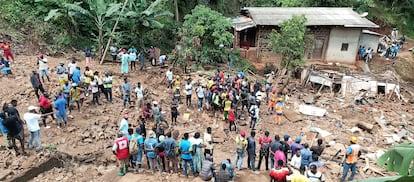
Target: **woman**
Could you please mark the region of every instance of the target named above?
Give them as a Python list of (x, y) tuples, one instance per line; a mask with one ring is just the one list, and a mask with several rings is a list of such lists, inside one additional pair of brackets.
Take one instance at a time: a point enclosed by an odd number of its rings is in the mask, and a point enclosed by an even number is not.
[(198, 132), (196, 132), (193, 139), (192, 137), (190, 140), (190, 141), (192, 145), (193, 162), (194, 166), (194, 170), (196, 173), (200, 173), (201, 171), (202, 162), (204, 159), (204, 155), (201, 149), (201, 148), (203, 145), (203, 141), (200, 137), (200, 133)]
[(121, 66), (121, 74), (127, 74), (128, 72), (128, 67), (129, 55), (126, 51), (126, 49), (122, 55), (121, 60), (122, 61)]

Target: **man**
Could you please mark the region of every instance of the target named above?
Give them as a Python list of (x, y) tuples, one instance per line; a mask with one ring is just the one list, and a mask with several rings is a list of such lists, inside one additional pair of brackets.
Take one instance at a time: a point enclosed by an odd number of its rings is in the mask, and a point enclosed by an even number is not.
[(263, 94), (260, 89), (258, 90), (257, 91), (255, 95), (256, 100), (256, 104), (260, 109), (262, 97)]
[(250, 135), (247, 139), (248, 143), (247, 149), (248, 155), (248, 167), (250, 170), (251, 168), (253, 172), (256, 172), (255, 164), (256, 150), (256, 145), (255, 140), (254, 138), (256, 133), (255, 131), (251, 131), (251, 137)]
[(137, 86), (134, 91), (135, 91), (137, 100), (138, 108), (142, 108), (143, 107), (144, 97), (143, 89), (140, 82), (138, 82)]
[(253, 102), (251, 106), (250, 105), (249, 114), (251, 118), (250, 127), (253, 130), (255, 130), (255, 128), (257, 121), (259, 117), (259, 107)]
[(231, 180), (234, 180), (235, 176), (235, 172), (233, 166), (232, 167), (230, 159), (226, 159), (226, 160), (221, 163), (221, 164), (225, 164), (226, 165), (226, 169), (229, 173), (231, 175), (229, 176)]
[(312, 155), (312, 162), (308, 165), (310, 166), (314, 164), (315, 165), (316, 165), (318, 171), (322, 173), (326, 172), (325, 171), (324, 164), (323, 162), (319, 160), (318, 156), (314, 155)]
[(129, 55), (128, 58), (130, 59), (128, 59), (130, 63), (130, 67), (131, 71), (135, 72), (136, 70), (136, 62), (137, 56), (136, 52), (137, 52), (136, 48), (132, 47), (128, 50)]
[(309, 149), (309, 144), (305, 143), (303, 146), (304, 148), (300, 150), (301, 154), (301, 166), (300, 170), (302, 174), (304, 173), (306, 168), (308, 167), (311, 162), (312, 156), (312, 154)]
[(60, 96), (54, 103), (55, 108), (57, 111), (56, 115), (58, 124), (59, 124), (58, 128), (62, 128), (62, 123), (63, 121), (66, 127), (67, 123), (66, 106), (67, 104), (65, 98), (62, 96)]
[(166, 88), (172, 88), (173, 77), (173, 73), (171, 67), (166, 73), (166, 78), (168, 82), (168, 87)]
[(351, 175), (348, 179), (348, 181), (352, 181), (356, 173), (356, 167), (359, 156), (360, 158), (361, 152), (361, 146), (357, 144), (357, 139), (354, 135), (350, 138), (350, 142), (351, 144), (348, 148), (346, 152), (345, 159), (343, 163), (343, 173), (341, 178), (341, 182), (344, 182), (349, 170), (351, 170)]
[(15, 64), (16, 62), (14, 58), (14, 56), (10, 48), (10, 44), (9, 42), (5, 42), (1, 44), (0, 43), (0, 48), (3, 49), (6, 60), (9, 60), (14, 62)]
[(45, 91), (45, 90), (39, 76), (37, 72), (33, 70), (32, 73), (31, 78), (30, 76), (30, 81), (35, 92), (35, 94), (39, 100), (40, 96), (38, 92), (39, 92), (39, 89), (43, 94)]
[(277, 125), (280, 125), (282, 120), (283, 113), (284, 107), (283, 99), (282, 98), (278, 98), (278, 100), (276, 104), (276, 111), (275, 120)]
[(80, 81), (81, 74), (80, 67), (75, 67), (77, 68), (73, 71), (72, 78), (73, 83), (75, 83), (79, 85)]
[(3, 122), (6, 118), (6, 113), (4, 112), (0, 112), (0, 129), (1, 133), (4, 137), (6, 145), (8, 149), (12, 149), (12, 145), (8, 137), (6, 136), (8, 136), (8, 132), (7, 128), (3, 125)]
[[(53, 114), (53, 108), (49, 100), (49, 96), (46, 92), (40, 97), (39, 102), (40, 110), (41, 114), (50, 114), (53, 120), (55, 120), (55, 118)], [(45, 128), (47, 129), (51, 127), (49, 126), (47, 126), (46, 123), (47, 115), (43, 116), (42, 115), (42, 120)]]
[(187, 163), (189, 163), (191, 170), (194, 176), (195, 174), (194, 169), (191, 152), (192, 151), (192, 147), (191, 142), (187, 139), (189, 139), (189, 135), (188, 133), (184, 133), (184, 138), (181, 140), (180, 145), (181, 157), (182, 161), (182, 165), (184, 173), (185, 176), (188, 177), (187, 167)]
[(228, 112), (231, 108), (232, 104), (232, 100), (231, 102), (230, 97), (229, 95), (226, 95), (226, 99), (224, 100), (222, 105), (224, 106), (224, 120), (227, 121), (228, 121)]
[(96, 106), (97, 105), (102, 105), (99, 102), (99, 90), (98, 81), (94, 78), (96, 77), (91, 77), (91, 81), (90, 84), (93, 98), (92, 103), (92, 104)]
[(141, 52), (138, 54), (138, 59), (140, 63), (141, 67), (140, 70), (146, 71), (145, 57), (143, 51), (139, 51)]
[(163, 121), (161, 110), (162, 109), (158, 106), (158, 102), (157, 101), (153, 101), (153, 115), (154, 121), (157, 125), (162, 121)]
[(91, 63), (92, 63), (92, 59), (91, 56), (92, 58), (91, 48), (87, 47), (84, 49), (86, 64), (87, 67), (92, 68)]
[[(283, 164), (286, 164), (287, 162), (286, 156), (285, 155), (282, 150), (282, 146), (280, 146), (276, 151), (274, 157), (274, 161), (280, 161), (280, 160), (284, 162)], [(279, 164), (277, 163), (274, 164), (276, 165), (271, 167), (279, 167)]]
[(62, 85), (61, 90), (68, 104), (69, 107), (70, 101), (70, 92), (72, 87), (68, 80), (65, 80), (65, 83)]
[(275, 140), (271, 142), (269, 148), (270, 148), (270, 152), (269, 156), (271, 160), (271, 164), (270, 165), (272, 169), (275, 165), (275, 154), (278, 149), (281, 148), (282, 145), (280, 141), (280, 137), (279, 135), (275, 135), (274, 138)]
[(110, 47), (111, 57), (112, 55), (112, 60), (114, 63), (117, 59), (117, 49), (118, 51), (117, 47), (115, 47), (114, 45)]
[(294, 167), (294, 168), (299, 170), (301, 165), (301, 154), (300, 150), (297, 150), (294, 156), (291, 158), (290, 165)]
[(64, 66), (65, 62), (62, 60), (61, 62), (60, 60), (60, 64), (56, 69), (56, 73), (58, 74), (60, 86), (63, 86), (64, 84), (68, 79), (67, 74), (68, 72), (67, 67)]
[(27, 155), (26, 154), (24, 147), (24, 131), (22, 126), (22, 122), (20, 119), (18, 114), (14, 114), (9, 111), (7, 112), (8, 116), (3, 120), (3, 124), (8, 131), (7, 136), (7, 137), (11, 142), (11, 144), (15, 151), (17, 156), (21, 154), (19, 151), (15, 142), (16, 139), (20, 141), (20, 147), (21, 145), (23, 155)]
[(210, 181), (212, 179), (215, 169), (214, 162), (213, 164), (213, 159), (210, 155), (206, 155), (206, 157), (204, 161), (203, 159), (201, 171), (199, 176), (200, 176), (203, 181)]
[(288, 180), (286, 179), (288, 175), (292, 174), (292, 170), (287, 166), (283, 164), (285, 164), (284, 161), (278, 159), (277, 164), (278, 167), (272, 169), (269, 174), (271, 179), (271, 182), (285, 182)]
[(212, 129), (211, 127), (208, 127), (206, 131), (208, 132), (204, 133), (204, 139), (203, 141), (205, 145), (205, 148), (204, 155), (209, 154), (212, 156), (213, 156), (213, 150)]
[(77, 66), (76, 61), (73, 59), (68, 65), (69, 72), (68, 79), (71, 80), (72, 80), (72, 76), (74, 71), (76, 70)]
[(218, 173), (216, 173), (215, 180), (215, 182), (226, 182), (230, 181), (231, 177), (230, 179), (230, 173), (225, 169), (227, 168), (226, 164), (221, 164), (221, 167)]
[(166, 62), (168, 58), (167, 55), (161, 55), (159, 58), (159, 62), (162, 67), (165, 63), (165, 60)]
[(135, 165), (134, 172), (143, 172), (142, 167), (141, 169), (142, 161), (142, 156), (144, 152), (144, 138), (141, 134), (141, 128), (137, 126), (136, 131), (131, 137), (132, 139), (130, 140), (134, 140), (138, 141), (136, 142), (138, 146), (138, 153), (132, 156), (132, 161)]
[(12, 74), (9, 61), (5, 59), (3, 58), (5, 57), (1, 57), (0, 64), (0, 68), (4, 76), (8, 77), (9, 74)]
[(103, 85), (104, 87), (104, 91), (105, 97), (107, 101), (107, 102), (112, 103), (112, 76), (107, 72), (105, 72), (105, 76), (103, 80), (104, 85)]
[(192, 85), (190, 79), (189, 79), (186, 84), (185, 86), (186, 96), (186, 102), (187, 108), (191, 107), (191, 103), (192, 89)]
[(158, 144), (158, 141), (155, 135), (154, 131), (150, 130), (148, 136), (150, 137), (144, 141), (144, 145), (147, 159), (149, 160), (150, 169), (153, 175), (155, 172), (155, 165), (161, 174), (162, 170), (162, 169), (158, 162), (156, 160), (157, 155), (155, 149), (155, 148)]
[(295, 138), (295, 142), (290, 145), (291, 151), (292, 152), (291, 157), (293, 157), (293, 156), (296, 152), (296, 150), (301, 150), (303, 147), (300, 143), (302, 139), (300, 137), (296, 137), (298, 138)]
[(28, 113), (25, 113), (23, 117), (26, 122), (29, 133), (29, 149), (32, 149), (33, 145), (33, 141), (34, 141), (36, 149), (36, 153), (40, 151), (40, 132), (39, 119), (43, 116), (41, 115), (36, 113), (37, 107), (33, 106), (29, 106), (28, 109)]
[(118, 176), (122, 176), (126, 174), (128, 171), (128, 164), (129, 154), (129, 150), (128, 146), (129, 146), (128, 138), (123, 135), (122, 133), (118, 133), (117, 136), (118, 137), (116, 140), (114, 145), (112, 149), (114, 154), (115, 155), (119, 163), (120, 169), (118, 175)]
[(130, 100), (131, 92), (131, 87), (130, 83), (129, 83), (127, 78), (125, 76), (124, 81), (124, 83), (122, 85), (123, 101), (123, 107), (125, 110), (126, 106), (126, 105), (127, 100), (130, 105), (131, 103), (131, 98)]
[(150, 55), (149, 56), (151, 63), (152, 66), (155, 66), (156, 65), (155, 50), (155, 49), (152, 45), (149, 50), (146, 52)]
[(272, 141), (269, 137), (269, 131), (265, 131), (265, 136), (259, 138), (260, 152), (259, 156), (260, 155), (257, 169), (260, 170), (261, 164), (263, 157), (265, 160), (265, 164), (267, 172), (269, 169), (269, 154), (270, 144)]
[(77, 105), (78, 110), (80, 113), (80, 100), (81, 90), (76, 83), (72, 83), (72, 87), (70, 91), (70, 99), (69, 110), (70, 114), (72, 109), (73, 111), (74, 103), (78, 104)]
[(324, 149), (323, 145), (322, 147), (323, 141), (322, 139), (318, 139), (317, 142), (317, 146), (312, 146), (310, 149), (310, 150), (312, 153), (312, 155), (317, 155), (315, 156), (320, 157), (324, 150)]
[(50, 79), (48, 73), (48, 64), (47, 64), (48, 62), (46, 57), (42, 54), (39, 57), (38, 63), (39, 67), (39, 74), (42, 79), (43, 83), (44, 81), (44, 77), (46, 76), (48, 81), (50, 82)]
[(313, 164), (309, 166), (310, 170), (308, 170), (305, 172), (305, 176), (310, 179), (310, 182), (325, 182), (326, 179), (325, 178), (324, 174), (320, 173), (322, 172), (317, 171), (317, 166), (314, 164)]
[(204, 87), (200, 84), (198, 88), (196, 90), (196, 94), (198, 98), (198, 104), (197, 102), (198, 110), (198, 111), (202, 111), (201, 110), (203, 106), (202, 103), (203, 105), (204, 95)]
[(164, 146), (164, 151), (166, 158), (167, 163), (166, 164), (166, 169), (165, 169), (167, 173), (170, 173), (171, 170), (174, 173), (178, 172), (178, 171), (177, 167), (178, 163), (176, 155), (176, 149), (178, 146), (178, 145), (174, 138), (172, 138), (171, 132), (169, 132), (166, 134), (167, 138), (162, 142), (163, 148)]
[(291, 147), (290, 148), (289, 142), (290, 136), (286, 134), (283, 136), (284, 140), (280, 142), (282, 146), (282, 150), (286, 157), (287, 160), (288, 157), (288, 151), (289, 151)]
[(125, 135), (126, 136), (130, 135), (128, 133), (129, 124), (128, 123), (128, 118), (129, 118), (128, 114), (124, 114), (119, 126), (119, 132)]

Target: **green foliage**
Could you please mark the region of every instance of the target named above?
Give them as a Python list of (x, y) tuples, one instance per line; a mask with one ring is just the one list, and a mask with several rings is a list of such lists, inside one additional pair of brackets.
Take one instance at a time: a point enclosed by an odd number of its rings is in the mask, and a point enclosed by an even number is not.
[(384, 177), (374, 178), (359, 180), (354, 180), (357, 182), (410, 182), (414, 181), (414, 176), (391, 176), (389, 177)]
[(233, 49), (231, 52), (231, 53), (233, 56), (233, 61), (232, 66), (233, 66), (235, 70), (243, 71), (246, 72), (247, 70), (254, 71), (255, 71), (255, 68), (253, 64), (248, 60), (240, 56), (240, 49)]
[(182, 31), (180, 32), (183, 49), (193, 56), (195, 60), (199, 63), (222, 62), (221, 57), (226, 54), (226, 50), (219, 45), (227, 46), (231, 44), (233, 40), (233, 36), (228, 30), (231, 28), (232, 24), (231, 20), (225, 17), (218, 12), (210, 9), (210, 8), (200, 5), (193, 9), (191, 14), (185, 16), (185, 20), (183, 24)]
[(412, 162), (414, 159), (414, 144), (408, 143), (404, 143), (402, 144), (396, 145), (390, 149), (378, 159), (377, 164), (381, 166), (385, 166), (386, 164), (386, 169), (389, 171), (393, 171), (397, 172), (401, 175), (405, 176), (409, 174), (414, 174), (414, 167), (412, 167)]
[(281, 66), (288, 68), (296, 68), (304, 65), (305, 61), (302, 59), (304, 55), (305, 49), (305, 42), (306, 38), (305, 34), (306, 30), (305, 24), (307, 20), (305, 16), (301, 15), (302, 16), (294, 16), (290, 19), (282, 22), (279, 26), (280, 26), (280, 33), (274, 29), (270, 35), (270, 44), (272, 51), (276, 53), (281, 54), (282, 58)]

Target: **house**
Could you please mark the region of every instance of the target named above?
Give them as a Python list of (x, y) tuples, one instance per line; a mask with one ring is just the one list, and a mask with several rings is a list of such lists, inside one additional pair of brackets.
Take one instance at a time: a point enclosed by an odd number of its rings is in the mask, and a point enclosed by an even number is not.
[(365, 39), (361, 39), (364, 30), (368, 28), (378, 28), (379, 26), (358, 14), (350, 8), (307, 7), (297, 8), (271, 7), (248, 7), (241, 10), (241, 16), (237, 17), (233, 19), (233, 30), (235, 39), (232, 45), (236, 48), (240, 48), (242, 56), (252, 61), (265, 62), (276, 62), (280, 61), (280, 57), (270, 51), (268, 36), (273, 29), (279, 30), (278, 25), (282, 22), (289, 19), (295, 15), (305, 15), (307, 19), (306, 26), (308, 35), (313, 37), (313, 46), (305, 52), (304, 60), (328, 62), (339, 62), (349, 64), (355, 63), (359, 45), (364, 44)]

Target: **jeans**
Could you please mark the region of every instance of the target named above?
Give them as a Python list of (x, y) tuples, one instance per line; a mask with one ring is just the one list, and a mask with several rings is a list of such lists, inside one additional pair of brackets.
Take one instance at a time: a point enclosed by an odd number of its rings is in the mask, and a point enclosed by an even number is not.
[(140, 165), (142, 164), (142, 158), (143, 152), (143, 148), (139, 148), (138, 153), (134, 155), (133, 154), (132, 162)]
[(356, 173), (356, 171), (357, 163), (347, 164), (349, 163), (344, 162), (343, 165), (343, 174), (341, 178), (341, 182), (345, 181), (345, 179), (348, 173), (349, 169), (351, 169), (351, 176), (349, 177), (349, 181), (352, 181)]
[(252, 171), (256, 171), (255, 164), (255, 153), (249, 153), (248, 156), (248, 167), (252, 169)]
[(199, 109), (203, 108), (202, 107), (203, 99), (205, 98), (198, 98), (198, 104), (197, 102), (198, 108)]
[(123, 98), (123, 107), (126, 108), (126, 102), (128, 101), (129, 104), (131, 104), (131, 100), (129, 95), (124, 95)]
[(155, 168), (154, 163), (155, 163), (159, 171), (159, 172), (163, 172), (162, 171), (161, 167), (157, 161), (157, 158), (148, 158), (149, 162), (150, 169), (153, 173), (155, 172)]
[(67, 117), (68, 116), (64, 115), (63, 116), (58, 114), (55, 116), (57, 117), (57, 121), (59, 125), (62, 123), (62, 120), (66, 125), (67, 121)]
[(91, 102), (95, 105), (99, 104), (99, 99), (98, 98), (99, 96), (99, 92), (95, 92), (97, 93), (93, 93), (93, 102)]
[(244, 157), (244, 152), (240, 153), (236, 152), (235, 162), (235, 166), (239, 169), (237, 170), (241, 170), (242, 169), (242, 165)]
[(38, 131), (30, 131), (29, 140), (29, 148), (32, 148), (33, 146), (33, 141), (34, 139), (35, 147), (36, 147), (36, 151), (40, 150), (40, 130), (36, 130)]
[(173, 80), (168, 80), (168, 87), (166, 88), (172, 88), (172, 86)]
[(266, 170), (269, 170), (269, 164), (268, 166), (269, 162), (268, 164), (269, 160), (269, 152), (266, 153), (260, 152), (260, 155), (257, 169), (260, 170), (261, 163), (264, 156), (265, 160)]
[(104, 88), (104, 91), (105, 97), (108, 102), (112, 102), (112, 88)]
[(271, 159), (270, 162), (270, 166), (271, 164), (270, 168), (274, 168), (275, 163), (274, 156), (270, 155), (269, 158)]
[(252, 130), (255, 130), (255, 126), (257, 122), (257, 118), (251, 118), (250, 127)]
[(184, 174), (187, 178), (188, 174), (187, 169), (187, 163), (189, 163), (190, 167), (192, 173), (194, 174), (194, 167), (192, 159), (182, 159), (182, 165), (184, 173)]

